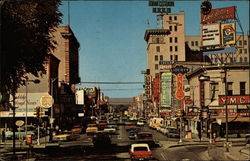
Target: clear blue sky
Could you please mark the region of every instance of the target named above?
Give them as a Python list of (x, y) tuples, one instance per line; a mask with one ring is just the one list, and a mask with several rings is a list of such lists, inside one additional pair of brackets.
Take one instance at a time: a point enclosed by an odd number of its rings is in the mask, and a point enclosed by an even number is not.
[[(145, 30), (156, 28), (156, 14), (152, 13), (152, 7), (148, 7), (148, 1), (70, 1), (70, 25), (80, 44), (79, 59), (79, 64), (81, 81), (120, 81), (141, 82), (145, 81), (140, 71), (146, 69), (146, 43), (144, 40), (144, 36)], [(175, 5), (172, 9), (172, 13), (178, 13), (181, 11), (185, 11), (185, 19), (186, 35), (200, 35), (200, 8), (201, 0), (195, 1), (175, 1)], [(130, 97), (137, 96), (142, 90), (142, 85), (99, 85), (107, 97), (108, 96), (112, 98), (123, 97)], [(249, 28), (249, 1), (211, 1), (214, 8), (219, 8), (231, 6), (237, 6), (238, 15), (245, 33), (246, 33)], [(68, 24), (68, 2), (63, 0), (60, 10), (64, 15), (62, 25)], [(96, 84), (82, 84), (81, 87), (86, 86), (99, 86)], [(113, 89), (128, 89), (126, 90), (111, 90)]]

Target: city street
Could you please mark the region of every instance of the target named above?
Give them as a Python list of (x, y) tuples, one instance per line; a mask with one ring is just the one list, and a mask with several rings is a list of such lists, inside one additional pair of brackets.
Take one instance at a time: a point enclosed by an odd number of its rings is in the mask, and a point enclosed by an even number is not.
[[(119, 126), (119, 134), (112, 136), (112, 146), (105, 146), (97, 148), (93, 146), (91, 136), (81, 135), (80, 139), (76, 141), (66, 142), (62, 142), (58, 144), (54, 143), (46, 143), (46, 146), (46, 147), (41, 148), (42, 146), (36, 146), (34, 141), (34, 147), (32, 150), (32, 154), (28, 157), (37, 160), (84, 160), (82, 161), (95, 160), (123, 160), (125, 161), (130, 160), (129, 153), (130, 144), (138, 142), (135, 140), (129, 140), (127, 133), (124, 126)], [(180, 145), (178, 142), (180, 138), (168, 138), (160, 133), (156, 131), (152, 130), (147, 127), (142, 127), (141, 130), (144, 131), (148, 131), (152, 132), (155, 139), (156, 145), (152, 146), (153, 158), (155, 158), (151, 160), (213, 160), (211, 156), (208, 155), (208, 149), (209, 145), (208, 142), (199, 143), (199, 142), (195, 144), (189, 141), (190, 145)], [(0, 155), (3, 160), (10, 158), (12, 154), (11, 149), (7, 152), (2, 150)], [(25, 150), (16, 150), (19, 158), (27, 159), (27, 155)], [(42, 140), (45, 138), (41, 138), (41, 145), (45, 145), (45, 144)], [(220, 157), (225, 159), (224, 155)], [(6, 142), (10, 143), (10, 139)]]

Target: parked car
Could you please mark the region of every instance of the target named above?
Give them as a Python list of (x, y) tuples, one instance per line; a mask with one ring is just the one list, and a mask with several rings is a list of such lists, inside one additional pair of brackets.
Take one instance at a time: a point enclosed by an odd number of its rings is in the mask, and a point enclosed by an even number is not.
[(145, 160), (152, 159), (152, 153), (150, 149), (148, 144), (132, 144), (130, 150), (130, 156), (131, 160)]
[(138, 121), (137, 124), (137, 126), (144, 126), (144, 122), (142, 121)]
[(133, 140), (137, 138), (137, 132), (133, 131), (130, 131), (128, 137), (129, 139), (133, 139)]
[(110, 135), (106, 132), (102, 131), (98, 131), (98, 132), (94, 134), (92, 141), (95, 147), (103, 146), (107, 146), (111, 145), (111, 139)]
[(103, 130), (108, 124), (107, 120), (102, 120), (98, 121), (98, 130)]
[[(19, 130), (15, 132), (15, 138), (21, 138), (25, 139), (26, 138), (25, 133), (26, 135), (25, 129), (21, 128), (19, 129), (17, 129)], [(27, 134), (27, 135), (31, 135), (32, 139), (35, 139), (37, 137), (36, 133), (38, 133), (34, 130), (32, 130), (28, 129)], [(13, 137), (13, 131), (6, 131), (5, 134), (5, 138), (8, 139), (12, 139)]]
[(176, 138), (180, 137), (179, 130), (180, 129), (174, 128), (167, 128), (166, 132), (166, 136), (172, 138), (170, 137)]
[(89, 137), (89, 135), (94, 135), (98, 130), (98, 128), (96, 124), (88, 124), (86, 131), (86, 133)]
[(105, 127), (103, 131), (108, 133), (109, 134), (116, 134), (116, 129), (115, 128), (107, 127), (106, 128)]
[(77, 133), (75, 133), (71, 131), (64, 131), (59, 134), (54, 136), (53, 137), (53, 141), (76, 141), (79, 137), (80, 139), (80, 135)]

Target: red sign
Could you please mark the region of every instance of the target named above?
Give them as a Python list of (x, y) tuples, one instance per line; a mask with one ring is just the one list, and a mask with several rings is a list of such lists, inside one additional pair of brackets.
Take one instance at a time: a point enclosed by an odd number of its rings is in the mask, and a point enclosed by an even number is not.
[[(250, 96), (227, 96), (227, 104), (230, 105), (237, 105), (246, 104), (250, 104)], [(219, 96), (219, 105), (223, 105), (225, 104), (226, 96)]]
[(201, 13), (201, 23), (210, 22), (220, 21), (224, 21), (230, 19), (235, 19), (235, 6), (233, 6), (231, 7), (222, 8), (216, 9), (212, 9), (210, 13), (206, 15), (205, 15)]
[(182, 88), (183, 76), (184, 75), (180, 73), (176, 75), (177, 77), (176, 76), (177, 80), (177, 89), (175, 95), (177, 99), (182, 100), (185, 96), (185, 94)]
[(160, 78), (154, 78), (153, 81), (153, 99), (155, 102), (159, 102), (160, 87)]

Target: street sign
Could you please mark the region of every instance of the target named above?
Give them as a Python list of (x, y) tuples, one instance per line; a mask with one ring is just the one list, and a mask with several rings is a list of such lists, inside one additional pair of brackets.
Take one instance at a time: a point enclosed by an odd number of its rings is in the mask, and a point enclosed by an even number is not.
[(149, 1), (148, 5), (151, 6), (174, 6), (174, 1)]
[(24, 125), (24, 121), (22, 120), (18, 120), (15, 122), (16, 126), (20, 127)]
[(54, 102), (54, 101), (51, 95), (48, 94), (43, 96), (40, 98), (40, 106), (44, 108), (47, 108), (52, 107), (52, 106)]
[(152, 8), (153, 13), (171, 13), (171, 8)]

